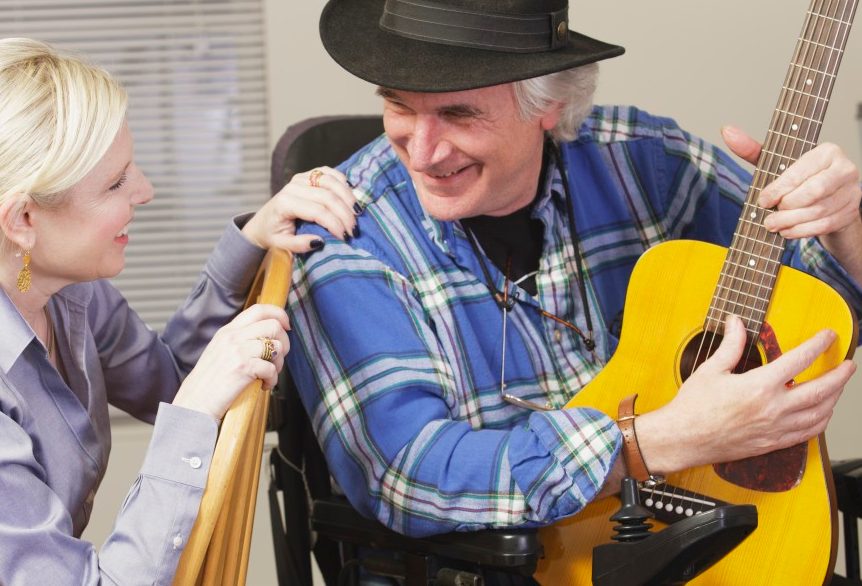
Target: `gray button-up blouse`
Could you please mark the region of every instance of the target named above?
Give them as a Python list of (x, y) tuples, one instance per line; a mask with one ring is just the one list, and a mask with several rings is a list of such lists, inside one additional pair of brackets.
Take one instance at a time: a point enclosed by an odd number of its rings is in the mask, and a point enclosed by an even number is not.
[[(247, 242), (232, 222), (210, 257), (194, 290), (168, 323), (162, 336), (148, 328), (111, 284), (102, 280), (68, 286), (52, 297), (49, 307), (55, 327), (57, 349), (67, 374), (68, 386), (47, 359), (47, 351), (4, 292), (0, 288), (0, 585), (170, 584), (181, 552), (196, 517), (215, 443), (217, 422), (202, 413), (170, 405), (184, 375), (188, 373), (214, 332), (239, 310), (264, 252)], [(79, 537), (88, 522), (93, 498), (105, 471), (111, 445), (108, 403), (148, 422), (156, 422), (144, 464), (117, 517), (113, 530), (100, 552)]]

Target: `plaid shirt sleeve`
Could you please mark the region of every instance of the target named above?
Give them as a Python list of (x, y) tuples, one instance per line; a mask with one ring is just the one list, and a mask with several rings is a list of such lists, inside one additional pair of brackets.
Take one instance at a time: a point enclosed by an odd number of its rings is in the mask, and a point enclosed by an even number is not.
[(476, 429), (457, 416), (461, 394), (452, 366), (442, 350), (439, 338), (444, 332), (435, 331), (408, 280), (369, 253), (330, 239), (323, 250), (298, 260), (289, 308), (293, 328), (289, 364), (332, 472), (351, 502), (363, 513), (400, 532), (416, 536), (450, 531), (544, 523), (575, 513), (596, 495), (616, 456), (620, 439), (614, 421), (594, 410), (567, 410), (532, 414), (525, 424), (509, 429)]

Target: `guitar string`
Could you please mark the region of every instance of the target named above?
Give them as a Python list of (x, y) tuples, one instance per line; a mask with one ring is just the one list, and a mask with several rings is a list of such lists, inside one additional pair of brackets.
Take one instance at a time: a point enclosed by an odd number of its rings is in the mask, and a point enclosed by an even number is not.
[[(774, 277), (767, 272), (761, 272), (760, 282), (757, 286), (757, 294), (752, 293), (755, 280), (749, 276), (749, 266), (740, 262), (740, 252), (738, 247), (733, 247), (729, 258), (732, 269), (729, 284), (726, 277), (722, 284), (725, 289), (731, 291), (730, 299), (727, 295), (722, 297), (724, 313), (728, 313), (728, 302), (747, 310), (752, 305), (754, 310), (762, 315), (766, 314), (764, 304), (768, 303), (769, 288), (765, 283), (767, 276)], [(743, 226), (741, 237), (753, 240), (759, 244), (754, 253), (755, 258), (766, 258), (768, 262), (773, 262), (777, 265), (777, 261), (772, 261), (769, 256), (763, 253), (764, 246), (770, 245), (770, 250), (775, 250), (779, 247), (771, 248), (774, 243), (767, 240), (777, 240), (777, 238), (770, 238), (774, 233), (767, 232), (752, 239), (750, 226), (746, 222)], [(765, 159), (767, 168), (775, 164), (775, 156), (769, 153), (782, 153), (787, 150), (786, 145), (790, 138), (781, 139), (781, 134), (778, 134), (779, 140), (767, 144), (767, 151)], [(798, 54), (789, 71), (785, 86), (791, 89), (791, 93), (783, 92), (790, 97), (790, 101), (797, 101), (797, 110), (800, 99), (793, 99), (792, 89), (798, 87), (804, 90), (804, 86), (800, 86), (798, 78), (794, 83), (793, 77), (798, 77), (799, 68), (794, 68), (793, 64), (798, 64), (800, 60)], [(816, 30), (818, 21), (809, 17), (802, 39), (817, 37), (810, 32), (812, 19)], [(756, 338), (753, 338), (748, 347), (746, 359), (750, 359), (751, 351), (756, 348)], [(756, 189), (762, 189), (767, 176), (759, 175), (757, 179), (762, 180), (759, 185), (755, 185)], [(807, 53), (812, 44), (804, 42), (800, 44)], [(742, 288), (736, 287), (733, 281), (740, 281), (744, 284)], [(746, 315), (750, 327), (754, 316)], [(740, 303), (740, 294), (744, 295), (745, 299)], [(756, 230), (763, 232), (760, 226), (756, 226)], [(815, 12), (820, 12), (815, 5)], [(750, 271), (757, 271), (756, 267)], [(739, 275), (742, 268), (743, 275)], [(736, 241), (740, 239), (738, 234)], [(756, 260), (750, 260), (756, 264)], [(750, 303), (753, 297), (754, 303)], [(771, 137), (775, 138), (774, 132)], [(767, 289), (766, 294), (763, 289)]]
[[(792, 90), (782, 92), (784, 96), (789, 96), (791, 102), (796, 101), (797, 112), (799, 112), (799, 102), (805, 99), (806, 105), (804, 112), (808, 112), (808, 103), (811, 99), (804, 90), (804, 86), (798, 85), (801, 78), (800, 53), (805, 53), (805, 58), (801, 61), (807, 64), (802, 66), (811, 65), (809, 54), (813, 47), (816, 56), (816, 45), (807, 39), (815, 42), (823, 40), (824, 26), (817, 27), (825, 23), (829, 24), (826, 41), (827, 48), (820, 52), (820, 66), (825, 56), (828, 65), (834, 53), (841, 50), (831, 47), (829, 41), (834, 31), (834, 25), (840, 28), (842, 23), (835, 25), (835, 19), (825, 17), (818, 20), (817, 16), (823, 16), (821, 10), (816, 1), (807, 15), (802, 37), (797, 45), (796, 57), (789, 70), (785, 86), (789, 88), (798, 88), (797, 93)], [(763, 293), (764, 289), (771, 289), (771, 286), (766, 284), (767, 277), (774, 279), (768, 271), (760, 271), (760, 282), (757, 286), (758, 295), (752, 295), (752, 287), (754, 280), (748, 277), (749, 269), (743, 264), (739, 263), (737, 258), (737, 262), (731, 263), (733, 267), (732, 280), (741, 280), (749, 287), (742, 293), (749, 302), (754, 297), (753, 310), (765, 316), (765, 308), (761, 306), (769, 301)], [(805, 152), (805, 140), (812, 144), (811, 133), (817, 134), (817, 130), (815, 125), (808, 124), (804, 133), (805, 139), (800, 140), (786, 133), (779, 132), (770, 134), (773, 140), (769, 143), (765, 159), (770, 166), (776, 162), (775, 156), (769, 153), (785, 153), (788, 149), (788, 142), (791, 148), (798, 147), (801, 152)], [(740, 238), (750, 239), (752, 232), (751, 224), (755, 224), (754, 231), (765, 232), (761, 238), (754, 238), (759, 245), (759, 250), (754, 254), (758, 258), (766, 258), (768, 262), (780, 262), (780, 258), (776, 261), (769, 260), (770, 256), (763, 253), (763, 248), (769, 245), (769, 250), (773, 252), (776, 248), (775, 243), (782, 239), (774, 233), (766, 231), (761, 225), (746, 222), (739, 230), (744, 233), (733, 236), (737, 243)], [(728, 313), (728, 301), (739, 307), (747, 308), (745, 301), (740, 302), (739, 292), (732, 282), (727, 284), (726, 274), (723, 274), (719, 284), (737, 294), (735, 300), (730, 300), (725, 296), (721, 296), (724, 313)], [(834, 79), (828, 74), (823, 74), (823, 67), (817, 67), (816, 70), (821, 74), (817, 89), (814, 93), (815, 109), (817, 105), (816, 99), (822, 99), (824, 94), (823, 87), (827, 87), (826, 94), (831, 90), (829, 79)], [(780, 99), (779, 106), (773, 116), (773, 125), (769, 128), (784, 128), (788, 115)], [(757, 190), (762, 189), (767, 178), (765, 173), (754, 179), (760, 180), (760, 185), (755, 185)], [(750, 358), (751, 351), (756, 348), (757, 340), (755, 336), (749, 345), (747, 358)], [(849, 25), (845, 24), (843, 34), (845, 40), (849, 30)], [(791, 149), (791, 157), (794, 161), (801, 153), (794, 153)], [(760, 223), (770, 210), (765, 210), (761, 208), (762, 216)], [(739, 267), (743, 269), (743, 276), (739, 277)], [(843, 12), (837, 19), (844, 21)], [(714, 338), (709, 342), (711, 351)], [(831, 1), (827, 14), (832, 10)], [(815, 30), (813, 35), (811, 30), (812, 24)], [(815, 12), (814, 19), (809, 12)], [(716, 321), (722, 321), (717, 317), (713, 317)], [(776, 242), (768, 242), (769, 238)], [(794, 96), (806, 96), (798, 97), (794, 100)], [(782, 157), (778, 157), (779, 164)], [(756, 268), (751, 270), (757, 272)]]
[[(785, 152), (787, 147), (786, 146), (787, 143), (792, 140), (798, 140), (788, 136), (781, 136), (786, 133), (778, 133), (778, 139), (779, 145), (784, 142), (784, 145), (779, 148), (775, 148), (769, 149), (775, 152)], [(813, 95), (818, 96), (822, 96), (823, 94), (822, 89), (825, 84), (827, 87), (827, 91), (829, 91), (829, 85), (828, 80), (831, 78), (827, 75), (822, 75), (817, 92)], [(835, 50), (829, 48), (820, 53), (821, 59), (825, 56), (828, 62), (831, 58)], [(807, 129), (804, 135), (811, 139), (812, 128), (815, 135), (816, 133), (816, 127), (811, 125), (807, 125), (806, 128)], [(761, 279), (761, 283), (758, 287), (759, 291), (764, 288), (763, 281), (765, 279), (765, 275), (762, 274)], [(812, 46), (810, 43), (805, 43), (802, 45), (804, 46), (807, 54), (809, 48)], [(797, 79), (797, 83), (788, 83), (787, 86), (792, 88), (797, 86), (799, 80)], [(849, 26), (845, 25), (844, 37), (848, 34)], [(798, 142), (798, 145), (795, 144), (790, 146), (802, 146), (804, 149), (804, 144)], [(821, 11), (815, 7), (815, 12), (819, 13)], [(799, 70), (798, 66), (795, 70), (797, 73), (797, 78)], [(751, 229), (747, 230), (747, 235), (750, 236), (750, 230)], [(774, 235), (774, 233), (767, 232), (767, 235)], [(762, 314), (762, 309), (755, 307), (755, 309), (761, 311)], [(829, 30), (829, 35), (833, 32), (831, 28)], [(806, 96), (805, 100), (810, 100), (810, 98)], [(762, 301), (758, 301), (754, 303), (762, 303)], [(794, 94), (790, 93), (791, 99)], [(786, 114), (781, 114), (781, 116), (786, 116)], [(735, 303), (738, 305), (745, 305), (743, 304)], [(824, 32), (821, 28), (820, 33)], [(761, 298), (764, 296), (755, 296)], [(725, 301), (725, 309), (726, 307), (726, 300)], [(804, 87), (800, 86), (802, 90)], [(745, 281), (750, 282), (749, 279)], [(797, 155), (791, 155), (795, 157)], [(757, 255), (760, 256), (765, 256), (763, 255)], [(847, 6), (845, 6), (846, 11)], [(806, 35), (806, 37), (810, 35)]]
[[(799, 113), (813, 119), (817, 118), (819, 103), (818, 98), (822, 97), (823, 83), (827, 78), (822, 72), (827, 70), (833, 52), (831, 48), (823, 49), (819, 48), (820, 44), (829, 45), (828, 41), (833, 31), (832, 21), (814, 18), (811, 22), (802, 38), (800, 54), (802, 59), (796, 59), (795, 64), (803, 63), (809, 65), (815, 65), (814, 69), (820, 74), (820, 82), (812, 98), (806, 90), (808, 75), (802, 75), (802, 68), (791, 66), (783, 98), (784, 103), (790, 103), (790, 107), (782, 107), (781, 110)], [(771, 132), (767, 146), (767, 163), (763, 168), (777, 176), (783, 169), (782, 165), (787, 161), (787, 166), (797, 159), (806, 150), (804, 142), (793, 142), (783, 133), (775, 134)], [(765, 276), (761, 276), (758, 297), (763, 298), (771, 295), (771, 287), (767, 294), (763, 294)], [(808, 125), (805, 134), (806, 138), (811, 139), (811, 132), (817, 133), (817, 125)], [(751, 340), (746, 356), (746, 362), (751, 356), (752, 350), (756, 348), (756, 338)], [(761, 185), (768, 184), (770, 177), (764, 174)], [(764, 209), (762, 213), (764, 218), (773, 211)], [(821, 13), (822, 6), (818, 8), (815, 1), (814, 12)], [(762, 224), (757, 227), (758, 232), (764, 233), (765, 229)], [(756, 308), (765, 316), (765, 307)], [(786, 116), (781, 116), (782, 122), (786, 122)], [(825, 56), (827, 63), (825, 69), (823, 61)], [(821, 107), (821, 119), (824, 111)], [(823, 26), (825, 21), (829, 26)], [(827, 38), (823, 38), (825, 31)]]
[[(731, 248), (720, 276), (719, 283), (719, 288), (716, 294), (719, 299), (719, 303), (711, 306), (711, 315), (707, 317), (714, 319), (718, 324), (716, 328), (716, 333), (720, 332), (724, 320), (721, 319), (721, 313), (726, 314), (730, 312), (729, 304), (731, 303), (736, 306), (745, 309), (744, 303), (740, 303), (740, 290), (736, 285), (735, 281), (739, 279), (739, 260), (737, 250), (739, 250), (740, 240), (745, 239), (751, 243), (752, 226), (757, 224), (741, 222), (732, 239)], [(758, 189), (762, 188), (762, 182), (759, 186), (758, 183), (762, 176), (756, 172), (752, 185), (755, 189), (750, 192), (751, 196)], [(773, 115), (773, 121), (769, 128), (776, 128), (779, 121), (780, 116), (776, 116), (778, 109)], [(707, 356), (711, 355), (715, 341), (714, 335), (710, 340)], [(807, 15), (803, 31), (809, 28), (811, 17)], [(700, 361), (700, 350), (698, 351), (698, 357), (692, 365), (692, 370)], [(701, 351), (702, 349), (705, 337), (701, 339)], [(743, 206), (743, 213), (747, 213), (747, 207)], [(767, 163), (768, 153), (762, 162)], [(748, 204), (752, 197), (746, 198), (746, 204)], [(792, 64), (788, 75), (788, 79), (792, 71)], [(786, 80), (785, 86), (792, 87)], [(798, 49), (795, 58), (798, 59)], [(750, 294), (750, 288), (745, 294)], [(778, 105), (781, 106), (781, 98)], [(763, 256), (759, 252), (758, 257)], [(744, 280), (741, 282), (745, 283), (748, 281)], [(782, 96), (786, 92), (782, 91)], [(757, 215), (755, 211), (755, 220)], [(749, 328), (746, 324), (746, 330)], [(718, 315), (714, 315), (717, 311)]]

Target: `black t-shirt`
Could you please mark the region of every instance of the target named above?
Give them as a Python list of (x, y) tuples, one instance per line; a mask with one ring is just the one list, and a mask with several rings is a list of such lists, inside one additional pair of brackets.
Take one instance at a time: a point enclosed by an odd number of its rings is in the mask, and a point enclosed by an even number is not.
[[(516, 281), (522, 277), (537, 270), (542, 251), (544, 226), (540, 220), (531, 217), (533, 203), (506, 216), (479, 216), (461, 219), (461, 223), (465, 230), (474, 234), (489, 258), (500, 271), (506, 274), (507, 262), (512, 262), (508, 276), (510, 281)], [(533, 296), (537, 293), (534, 274), (520, 283), (521, 287)]]

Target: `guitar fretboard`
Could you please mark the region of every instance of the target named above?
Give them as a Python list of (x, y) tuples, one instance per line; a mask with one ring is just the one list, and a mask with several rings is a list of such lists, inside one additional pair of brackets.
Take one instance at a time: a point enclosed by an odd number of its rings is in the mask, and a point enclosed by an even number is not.
[(757, 339), (765, 317), (785, 247), (785, 240), (778, 234), (769, 232), (762, 223), (773, 210), (760, 207), (756, 202), (761, 191), (801, 156), (816, 145), (856, 9), (859, 0), (812, 0), (768, 130), (747, 197), (721, 272), (705, 324), (707, 331), (722, 332), (724, 320), (728, 314), (736, 314), (742, 318), (751, 339)]

